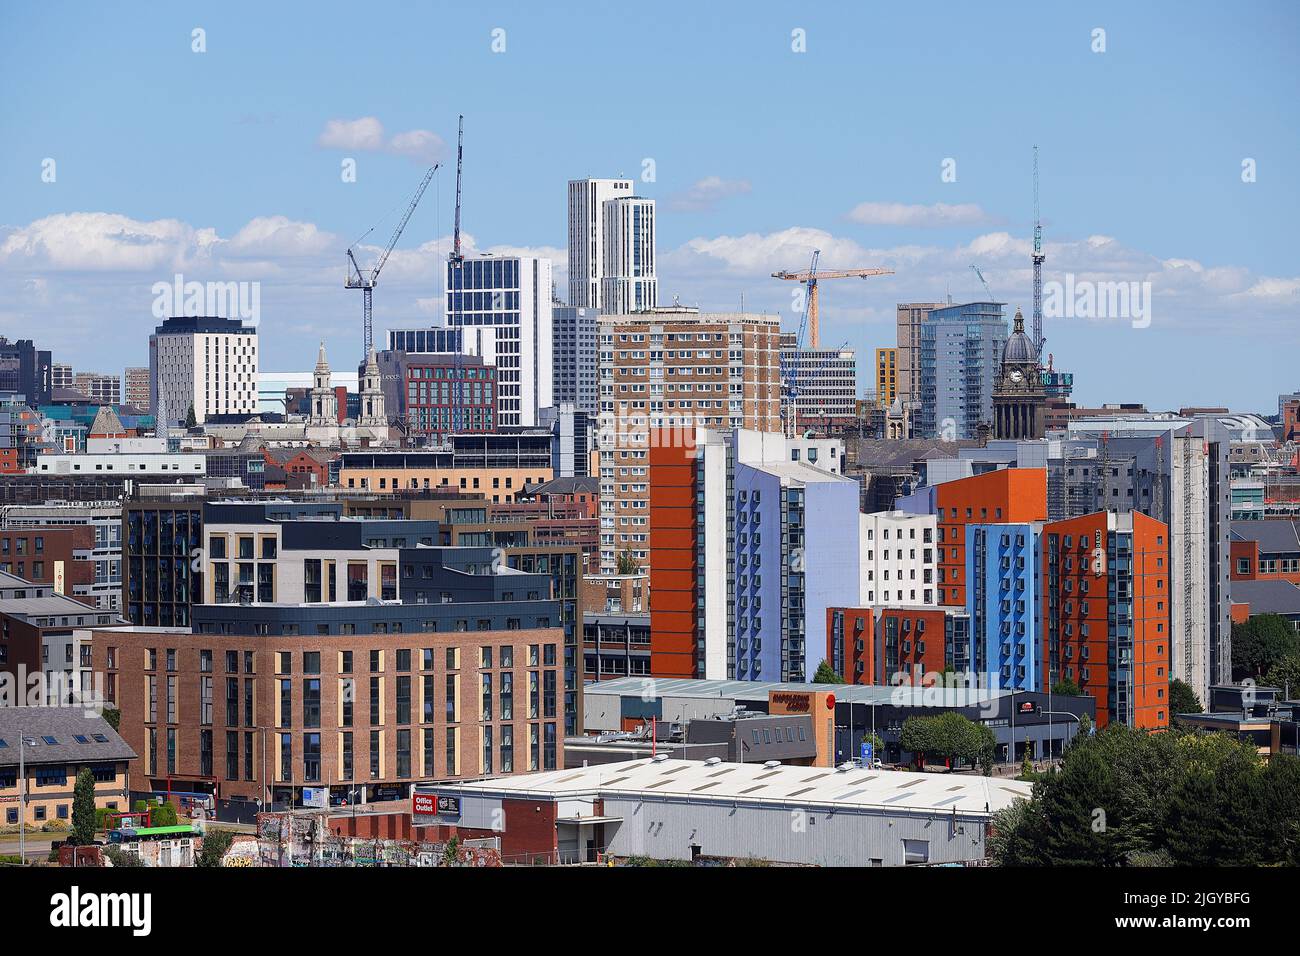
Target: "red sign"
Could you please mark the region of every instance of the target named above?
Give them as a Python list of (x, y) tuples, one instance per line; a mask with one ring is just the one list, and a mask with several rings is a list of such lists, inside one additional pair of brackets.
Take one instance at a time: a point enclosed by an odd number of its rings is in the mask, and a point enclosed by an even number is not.
[(835, 698), (833, 694), (827, 694), (826, 699), (826, 706), (829, 708), (833, 708), (835, 705)]
[(436, 815), (436, 798), (434, 794), (417, 793), (413, 795), (412, 813), (422, 815)]
[(1022, 713), (1032, 713), (1035, 709), (1035, 703), (1027, 701), (1025, 702), (1021, 702), (1019, 706), (1019, 711)]

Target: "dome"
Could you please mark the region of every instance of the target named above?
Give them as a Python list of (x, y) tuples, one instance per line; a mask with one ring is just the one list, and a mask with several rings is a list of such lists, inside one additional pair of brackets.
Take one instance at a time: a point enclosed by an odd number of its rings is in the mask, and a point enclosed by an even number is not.
[(1005, 343), (1002, 355), (1002, 364), (1024, 365), (1037, 364), (1038, 360), (1037, 351), (1030, 336), (1024, 331), (1024, 320), (1021, 312), (1018, 308), (1014, 318), (1014, 330)]

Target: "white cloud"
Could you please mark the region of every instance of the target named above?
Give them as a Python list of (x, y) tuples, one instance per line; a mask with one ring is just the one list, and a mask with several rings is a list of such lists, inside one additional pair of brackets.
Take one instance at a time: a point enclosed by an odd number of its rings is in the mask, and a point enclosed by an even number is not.
[(411, 130), (394, 135), (390, 141), (388, 148), (390, 152), (409, 157), (423, 163), (431, 164), (440, 160), (444, 154), (445, 142), (436, 134), (427, 130)]
[(384, 132), (382, 123), (376, 117), (364, 117), (354, 120), (332, 119), (327, 121), (324, 129), (318, 138), (317, 145), (323, 148), (370, 151), (382, 149)]
[(0, 242), (0, 263), (55, 270), (104, 271), (167, 268), (181, 261), (181, 255), (202, 252), (205, 235), (182, 222), (171, 219), (141, 222), (120, 214), (100, 213), (67, 213), (45, 217), (26, 226), (8, 231)]
[[(256, 279), (262, 282), (263, 350), (266, 369), (311, 368), (317, 338), (330, 338), (341, 365), (359, 351), (360, 295), (343, 290), (343, 241), (319, 225), (274, 215), (254, 218), (231, 233), (169, 219), (143, 221), (115, 213), (87, 212), (52, 215), (23, 226), (0, 228), (0, 328), (39, 339), (61, 360), (96, 369), (144, 363), (147, 336), (156, 322), (150, 313), (152, 283), (182, 272), (187, 280)], [(985, 295), (970, 266), (978, 265), (998, 298), (1028, 311), (1031, 292), (1030, 239), (1002, 231), (987, 232), (962, 243), (871, 246), (824, 229), (798, 227), (733, 235), (701, 235), (659, 254), (660, 297), (710, 309), (736, 309), (743, 294), (747, 310), (781, 313), (788, 328), (797, 321), (791, 296), (795, 284), (770, 278), (773, 271), (805, 269), (815, 248), (823, 268), (887, 267), (897, 275), (826, 283), (821, 300), (824, 340), (866, 348), (892, 341), (895, 303), (903, 301), (968, 301)], [(1266, 276), (1235, 265), (1204, 264), (1190, 258), (1157, 257), (1109, 236), (1046, 243), (1045, 280), (1142, 281), (1152, 282), (1155, 325), (1177, 330), (1250, 335), (1285, 349), (1300, 331), (1300, 276)], [(375, 295), (375, 328), (436, 320), (442, 313), (443, 272), (451, 237), (443, 235), (394, 250)], [(535, 255), (550, 258), (557, 289), (566, 290), (567, 254), (559, 245), (482, 244), (468, 232), (462, 236), (464, 253)], [(366, 245), (357, 251), (363, 267), (371, 267), (381, 247)], [(298, 330), (312, 329), (308, 344)]]
[(668, 206), (675, 211), (711, 211), (719, 201), (733, 196), (751, 193), (751, 184), (746, 180), (726, 180), (717, 176), (710, 176), (699, 180), (686, 190), (668, 197)]
[(986, 224), (993, 219), (977, 204), (957, 204), (953, 205), (942, 203), (927, 205), (884, 202), (862, 202), (848, 213), (846, 219), (864, 225), (926, 228)]
[(369, 116), (352, 120), (342, 119), (329, 119), (316, 141), (320, 148), (367, 152), (383, 152), (407, 157), (423, 164), (431, 164), (441, 159), (445, 150), (445, 141), (434, 132), (423, 129), (415, 129), (396, 133), (386, 139), (384, 126), (378, 118)]

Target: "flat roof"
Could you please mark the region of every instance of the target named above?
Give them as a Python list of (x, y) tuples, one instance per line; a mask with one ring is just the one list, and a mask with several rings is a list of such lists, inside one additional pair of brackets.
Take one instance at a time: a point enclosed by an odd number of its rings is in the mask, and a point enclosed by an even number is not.
[(1018, 691), (983, 688), (954, 688), (875, 685), (829, 684), (794, 682), (771, 682), (732, 680), (702, 680), (686, 678), (652, 678), (631, 676), (602, 681), (584, 688), (584, 696), (611, 694), (616, 696), (702, 698), (766, 700), (770, 692), (832, 693), (837, 702), (876, 704), (905, 704), (914, 700), (930, 706), (965, 706), (1012, 695)]
[(689, 801), (771, 803), (931, 813), (992, 813), (1031, 795), (1032, 784), (1013, 780), (964, 774), (833, 768), (786, 765), (770, 767), (760, 763), (715, 763), (667, 758), (651, 758), (573, 769), (559, 770), (459, 784), (430, 786), (431, 791), (468, 796), (533, 797), (554, 799), (584, 795), (671, 798)]

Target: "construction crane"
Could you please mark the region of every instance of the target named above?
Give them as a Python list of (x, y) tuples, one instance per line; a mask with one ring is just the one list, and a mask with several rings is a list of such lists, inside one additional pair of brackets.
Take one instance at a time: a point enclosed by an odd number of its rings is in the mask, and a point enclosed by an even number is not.
[[(457, 161), (453, 240), (453, 247), (449, 257), (449, 265), (456, 274), (455, 281), (448, 275), (448, 290), (459, 290), (462, 286), (461, 276), (464, 259), (461, 247), (461, 208), (463, 153), (463, 114), (458, 117)], [(464, 322), (460, 326), (460, 342), (454, 350), (453, 377), (450, 384), (451, 410), (449, 426), (451, 435), (461, 431), (462, 405), (461, 390), (464, 386), (464, 364), (462, 358), (465, 344)], [(450, 325), (450, 314), (446, 317)]]
[(1039, 178), (1038, 147), (1034, 146), (1033, 173), (1034, 229), (1034, 238), (1032, 259), (1033, 277), (1032, 337), (1037, 355), (1041, 356), (1044, 342), (1043, 331), (1042, 290), (1042, 266), (1046, 256), (1042, 250), (1042, 228), (1039, 209)]
[(427, 171), (390, 239), (373, 268), (367, 271), (361, 269), (354, 255), (354, 249), (373, 231), (373, 227), (360, 237), (346, 252), (350, 267), (345, 282), (345, 288), (363, 290), (363, 354), (368, 358), (373, 345), (372, 302), (373, 291), (380, 273), (440, 164), (436, 164)]
[[(865, 278), (884, 275), (893, 275), (895, 270), (878, 268), (818, 271), (817, 266), (819, 251), (815, 249), (811, 268), (805, 272), (795, 272), (783, 271), (772, 273), (772, 277), (784, 280), (804, 282), (807, 289), (807, 299), (805, 318), (808, 329), (808, 348), (817, 349), (820, 343), (818, 313), (818, 284), (821, 280), (854, 277)], [(802, 348), (802, 334), (800, 345)]]
[(971, 264), (970, 268), (974, 271), (980, 282), (985, 290), (990, 302), (997, 302), (994, 296), (989, 285), (986, 280), (981, 271), (975, 264)]

